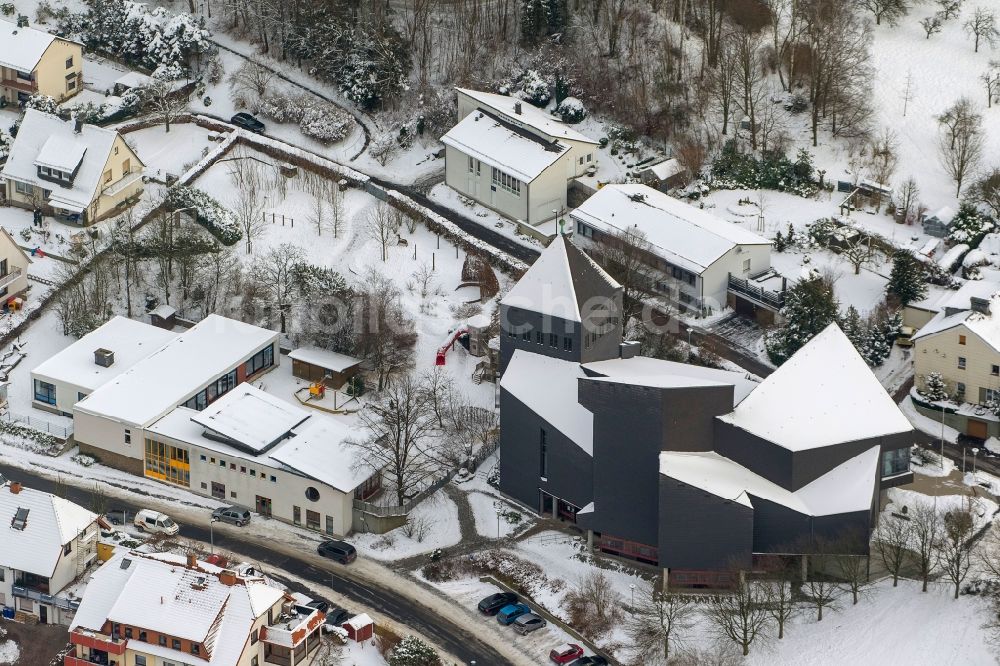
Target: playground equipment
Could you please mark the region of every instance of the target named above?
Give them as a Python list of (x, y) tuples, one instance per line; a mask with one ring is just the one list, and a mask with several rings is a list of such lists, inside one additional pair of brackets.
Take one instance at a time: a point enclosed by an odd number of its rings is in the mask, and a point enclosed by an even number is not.
[(309, 387), (309, 393), (311, 399), (321, 399), (325, 397), (326, 387), (322, 382), (314, 382)]
[(444, 344), (438, 348), (436, 358), (435, 365), (440, 366), (444, 366), (446, 362), (446, 355), (449, 350), (453, 348), (456, 342), (461, 342), (464, 337), (466, 346), (470, 328), (466, 325), (461, 325), (448, 332)]

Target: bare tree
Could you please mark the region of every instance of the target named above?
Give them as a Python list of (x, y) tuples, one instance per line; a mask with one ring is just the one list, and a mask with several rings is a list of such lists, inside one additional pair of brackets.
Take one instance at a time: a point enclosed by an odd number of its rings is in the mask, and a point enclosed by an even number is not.
[(766, 604), (768, 612), (777, 625), (778, 632), (777, 636), (779, 640), (784, 638), (785, 627), (794, 616), (798, 614), (798, 609), (793, 600), (793, 581), (796, 573), (790, 568), (786, 567), (764, 583), (766, 592)]
[(911, 523), (903, 518), (893, 515), (882, 515), (874, 535), (874, 541), (876, 549), (886, 569), (893, 578), (893, 586), (897, 587), (899, 577), (907, 555), (907, 550), (911, 537)]
[(965, 506), (948, 512), (944, 515), (942, 536), (939, 542), (937, 554), (939, 564), (945, 576), (954, 586), (954, 599), (958, 599), (961, 584), (965, 580), (976, 557), (977, 543), (974, 539), (975, 526), (971, 498)]
[(897, 209), (902, 211), (904, 221), (908, 224), (912, 223), (918, 207), (919, 188), (914, 178), (910, 176), (902, 184), (896, 192), (897, 202)]
[(841, 227), (835, 231), (834, 235), (839, 242), (840, 248), (839, 252), (853, 267), (855, 276), (859, 274), (862, 267), (871, 262), (873, 254), (870, 236), (863, 234), (857, 229), (853, 227)]
[(941, 18), (937, 15), (933, 15), (921, 19), (920, 23), (925, 33), (925, 39), (929, 39), (932, 34), (936, 34), (941, 32), (943, 25)]
[(725, 136), (728, 132), (728, 127), (735, 105), (738, 59), (734, 39), (728, 35), (723, 36), (720, 44), (717, 65), (708, 71), (707, 78), (708, 89), (716, 102), (722, 117), (722, 124), (721, 133)]
[(301, 247), (292, 243), (284, 243), (278, 246), (270, 248), (264, 255), (257, 258), (249, 267), (249, 276), (257, 284), (257, 288), (267, 295), (268, 302), (279, 312), (280, 332), (284, 335), (287, 331), (287, 317), (294, 302), (297, 291), (296, 268), (305, 262), (305, 253)]
[(1000, 217), (1000, 168), (994, 167), (990, 172), (984, 175), (974, 182), (967, 192), (967, 196), (972, 200), (989, 207), (995, 217)]
[(858, 0), (861, 7), (869, 11), (874, 15), (877, 25), (881, 25), (882, 20), (885, 19), (888, 24), (893, 26), (897, 24), (900, 18), (907, 14), (909, 8), (908, 7), (905, 0)]
[(809, 556), (811, 571), (802, 589), (810, 604), (816, 608), (817, 614), (817, 622), (822, 621), (824, 610), (828, 608), (832, 610), (837, 606), (841, 591), (841, 584), (830, 576), (830, 572), (839, 554), (835, 554), (837, 544), (823, 539), (816, 539), (812, 541)]
[(991, 108), (994, 100), (1000, 101), (1000, 61), (996, 60), (991, 60), (989, 64), (989, 68), (979, 76), (986, 90), (987, 96), (988, 108)]
[(601, 569), (594, 569), (579, 578), (575, 587), (567, 597), (567, 602), (571, 609), (571, 615), (587, 617), (589, 622), (593, 624), (596, 631), (600, 632), (611, 625), (621, 612), (622, 597), (615, 589), (607, 575)]
[(983, 537), (983, 546), (978, 549), (978, 562), (993, 579), (1000, 580), (1000, 524), (994, 523), (988, 528)]
[(317, 235), (322, 235), (323, 229), (327, 227), (327, 204), (322, 187), (317, 187), (314, 192), (310, 208), (310, 218), (317, 231)]
[(369, 237), (380, 245), (382, 261), (387, 261), (387, 254), (389, 245), (398, 235), (401, 221), (392, 208), (386, 204), (380, 203), (369, 211), (366, 227)]
[(727, 639), (739, 646), (744, 656), (748, 655), (753, 642), (765, 635), (771, 617), (767, 609), (767, 588), (760, 582), (747, 579), (743, 574), (739, 572), (736, 584), (731, 592), (719, 595), (710, 604), (705, 612), (706, 617), (720, 637)]
[(351, 444), (361, 452), (360, 463), (375, 472), (380, 472), (389, 478), (397, 504), (401, 505), (425, 483), (441, 472), (443, 468), (437, 449), (437, 439), (431, 436), (435, 429), (433, 414), (419, 381), (410, 375), (405, 375), (377, 392), (358, 414), (369, 435)]
[(672, 656), (684, 648), (687, 633), (696, 623), (695, 609), (688, 599), (680, 595), (658, 592), (652, 584), (645, 584), (639, 592), (638, 600), (628, 620), (627, 632), (632, 643), (631, 650), (638, 663), (651, 663), (661, 656), (663, 663), (669, 663)]
[(633, 226), (628, 226), (623, 230), (603, 238), (594, 251), (594, 259), (623, 287), (623, 303), (624, 315), (622, 321), (623, 328), (631, 317), (638, 317), (642, 310), (644, 297), (651, 292), (654, 279), (654, 271), (649, 262), (652, 255), (651, 247), (644, 232)]
[(985, 140), (982, 128), (982, 116), (974, 111), (971, 102), (962, 97), (954, 106), (939, 117), (939, 121), (945, 130), (940, 137), (939, 147), (943, 166), (946, 172), (956, 182), (956, 197), (960, 194), (964, 179), (977, 168), (981, 159)]
[[(898, 140), (896, 134), (890, 128), (886, 128), (872, 139), (869, 144), (867, 169), (870, 177), (877, 183), (881, 185), (886, 185), (890, 183), (895, 173), (898, 163)], [(876, 207), (881, 205), (881, 192), (876, 192)]]
[(339, 234), (346, 222), (346, 216), (344, 204), (344, 198), (339, 186), (337, 183), (330, 183), (326, 189), (327, 203), (327, 207), (329, 214), (329, 225), (333, 233), (334, 238), (338, 238)]
[(910, 514), (912, 529), (912, 545), (917, 557), (917, 564), (922, 584), (922, 591), (926, 593), (929, 579), (936, 569), (937, 565), (936, 553), (942, 534), (942, 526), (941, 517), (934, 504), (923, 502), (916, 505)]
[(260, 162), (246, 151), (238, 150), (227, 162), (227, 168), (233, 188), (233, 195), (228, 204), (242, 231), (247, 255), (252, 252), (253, 242), (263, 234), (266, 228), (264, 219), (266, 199), (264, 192), (264, 176)]
[(943, 22), (957, 17), (961, 10), (963, 0), (936, 0), (936, 4), (941, 8), (937, 14)]
[(978, 53), (981, 40), (994, 47), (1000, 35), (1000, 30), (998, 30), (996, 18), (994, 11), (981, 7), (976, 7), (973, 14), (965, 23), (963, 28), (974, 37), (974, 51)]
[(274, 75), (271, 70), (258, 62), (247, 59), (229, 76), (229, 83), (234, 99), (243, 106), (256, 106), (248, 99), (252, 97), (259, 103), (266, 95)]
[(144, 105), (151, 110), (153, 115), (164, 124), (165, 132), (169, 132), (171, 123), (180, 115), (186, 111), (187, 99), (185, 95), (175, 90), (175, 82), (155, 73), (150, 79), (149, 83), (141, 88), (139, 92), (139, 97)]
[(363, 276), (357, 300), (357, 311), (354, 317), (357, 326), (354, 354), (368, 360), (377, 379), (378, 390), (382, 390), (392, 376), (412, 366), (412, 358), (416, 337), (413, 322), (407, 316), (402, 306), (399, 288), (387, 277), (372, 268)]
[(862, 595), (866, 593), (870, 585), (868, 556), (860, 554), (866, 551), (866, 533), (861, 533), (852, 530), (845, 533), (834, 541), (834, 549), (837, 553), (834, 557), (834, 568), (836, 575), (844, 581), (844, 586), (852, 594), (852, 605), (856, 605)]

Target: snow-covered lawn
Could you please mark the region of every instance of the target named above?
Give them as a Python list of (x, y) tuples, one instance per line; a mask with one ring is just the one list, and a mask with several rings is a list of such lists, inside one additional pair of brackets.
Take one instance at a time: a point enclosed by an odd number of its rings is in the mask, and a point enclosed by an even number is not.
[[(460, 541), (461, 535), (456, 504), (440, 489), (418, 505), (409, 515), (410, 526), (404, 526), (381, 535), (375, 534), (355, 534), (351, 539), (362, 555), (380, 560), (391, 561), (455, 545)], [(405, 533), (410, 530), (410, 537)], [(419, 533), (425, 529), (424, 535)]]
[(475, 519), (476, 532), (482, 536), (494, 538), (506, 537), (523, 531), (533, 522), (530, 517), (510, 503), (495, 495), (474, 491), (467, 494), (467, 498), (472, 508)]
[[(516, 224), (511, 220), (461, 195), (455, 190), (444, 183), (439, 183), (432, 188), (429, 194), (429, 198), (475, 222), (507, 237), (526, 247), (539, 251), (542, 247), (541, 243), (536, 239), (525, 236), (517, 232)], [(571, 231), (571, 224), (568, 217), (566, 231)], [(553, 225), (547, 223), (540, 228), (547, 229)]]
[(887, 279), (885, 275), (889, 267), (884, 265), (872, 267), (863, 266), (858, 274), (855, 274), (853, 266), (845, 259), (826, 249), (798, 250), (789, 249), (784, 252), (772, 252), (771, 263), (773, 268), (788, 279), (789, 284), (801, 279), (804, 273), (812, 269), (823, 275), (831, 275), (834, 279), (834, 290), (843, 311), (852, 304), (863, 317), (875, 308), (883, 298)]
[(126, 141), (135, 151), (146, 166), (146, 174), (162, 181), (167, 174), (180, 175), (190, 166), (196, 163), (217, 144), (208, 140), (210, 131), (194, 123), (172, 123), (168, 133), (162, 124), (128, 133), (125, 137)]

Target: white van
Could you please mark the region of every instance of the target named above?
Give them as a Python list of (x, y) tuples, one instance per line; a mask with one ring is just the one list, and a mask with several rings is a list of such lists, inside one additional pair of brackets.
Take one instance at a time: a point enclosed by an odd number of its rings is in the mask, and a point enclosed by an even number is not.
[(170, 517), (165, 514), (151, 510), (143, 509), (138, 512), (134, 519), (134, 525), (141, 531), (145, 531), (151, 533), (160, 533), (168, 535), (175, 535), (179, 532), (179, 527)]

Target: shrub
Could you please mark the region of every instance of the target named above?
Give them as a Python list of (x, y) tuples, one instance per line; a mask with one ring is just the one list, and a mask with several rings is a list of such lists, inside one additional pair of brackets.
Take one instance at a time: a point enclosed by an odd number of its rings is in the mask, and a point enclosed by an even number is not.
[(524, 75), (521, 84), (521, 98), (537, 107), (543, 108), (548, 105), (551, 98), (551, 94), (548, 82), (541, 76), (537, 70), (528, 70)]
[(25, 103), (25, 108), (34, 109), (46, 113), (57, 115), (59, 111), (57, 102), (53, 97), (39, 94), (33, 94)]
[(441, 662), (439, 657), (435, 650), (418, 638), (411, 636), (406, 636), (392, 650), (388, 662), (389, 666), (438, 666)]
[(164, 202), (167, 209), (171, 211), (186, 209), (194, 209), (197, 223), (201, 225), (223, 244), (230, 246), (241, 240), (243, 235), (238, 222), (233, 216), (231, 212), (205, 192), (190, 186), (178, 185), (169, 189)]
[(563, 121), (569, 124), (573, 124), (581, 122), (587, 115), (586, 108), (580, 100), (574, 97), (568, 97), (556, 106), (555, 113), (560, 116)]
[(300, 128), (304, 134), (325, 143), (332, 143), (343, 140), (347, 136), (354, 119), (346, 112), (329, 103), (313, 104), (305, 109), (300, 124)]

